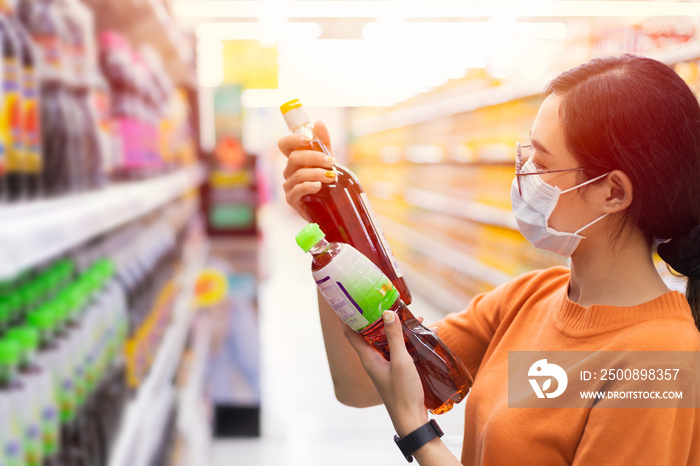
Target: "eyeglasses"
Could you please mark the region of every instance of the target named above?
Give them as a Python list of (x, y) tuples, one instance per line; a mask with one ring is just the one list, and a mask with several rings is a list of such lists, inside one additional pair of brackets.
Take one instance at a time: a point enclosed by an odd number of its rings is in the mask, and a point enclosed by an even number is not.
[(585, 169), (582, 167), (566, 169), (552, 170), (539, 170), (531, 172), (522, 172), (523, 163), (522, 158), (522, 148), (526, 148), (530, 149), (534, 147), (530, 144), (522, 145), (518, 142), (516, 142), (516, 148), (515, 173), (517, 181), (520, 196), (522, 196), (521, 181), (521, 176), (535, 175), (539, 175), (543, 174), (564, 172), (571, 171), (580, 171)]

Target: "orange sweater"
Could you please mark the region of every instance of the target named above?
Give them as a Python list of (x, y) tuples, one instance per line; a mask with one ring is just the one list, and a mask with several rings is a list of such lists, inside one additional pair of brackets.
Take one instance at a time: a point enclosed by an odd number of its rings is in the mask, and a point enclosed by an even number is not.
[(699, 351), (700, 334), (695, 327), (687, 301), (679, 292), (669, 292), (652, 301), (633, 307), (595, 305), (585, 308), (569, 300), (567, 294), (570, 271), (562, 266), (526, 274), (474, 299), (463, 313), (449, 315), (438, 323), (439, 335), (463, 361), (474, 377), (474, 384), (466, 403), (465, 426), (462, 461), (466, 465), (640, 465), (700, 465), (700, 409), (666, 408), (647, 409), (629, 408), (508, 408), (508, 351)]

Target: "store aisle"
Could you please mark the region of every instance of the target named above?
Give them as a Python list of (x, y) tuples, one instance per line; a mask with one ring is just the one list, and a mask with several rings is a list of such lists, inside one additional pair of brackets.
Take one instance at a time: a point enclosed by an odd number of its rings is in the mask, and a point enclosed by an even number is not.
[[(213, 441), (210, 465), (215, 466), (284, 466), (403, 465), (405, 461), (393, 442), (393, 427), (383, 407), (356, 409), (341, 405), (334, 396), (317, 315), (315, 288), (309, 272), (309, 258), (295, 245), (294, 236), (305, 223), (285, 205), (269, 205), (261, 211), (260, 218), (263, 240), (262, 270), (266, 277), (260, 284), (260, 301), (262, 361), (262, 434), (260, 438), (220, 440)], [(457, 456), (461, 449), (464, 407), (464, 403), (437, 419), (445, 432), (444, 439)], [(440, 316), (417, 296), (411, 308), (415, 314), (425, 316), (428, 323)]]

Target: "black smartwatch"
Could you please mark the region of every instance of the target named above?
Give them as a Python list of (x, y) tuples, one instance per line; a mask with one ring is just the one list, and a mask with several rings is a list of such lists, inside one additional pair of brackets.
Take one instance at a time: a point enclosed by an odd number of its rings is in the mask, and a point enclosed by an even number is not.
[(412, 432), (403, 438), (399, 438), (398, 435), (394, 435), (394, 440), (406, 459), (409, 463), (413, 462), (413, 453), (435, 437), (441, 437), (444, 435), (442, 431), (435, 420), (431, 419), (430, 421)]

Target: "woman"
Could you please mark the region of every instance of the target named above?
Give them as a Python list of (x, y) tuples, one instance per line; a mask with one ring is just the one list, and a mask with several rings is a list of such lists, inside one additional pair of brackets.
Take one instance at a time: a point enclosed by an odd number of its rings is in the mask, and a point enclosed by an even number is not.
[[(573, 409), (513, 408), (508, 405), (508, 351), (654, 351), (697, 352), (700, 346), (700, 174), (700, 105), (691, 90), (671, 68), (651, 59), (626, 55), (595, 60), (561, 74), (547, 86), (544, 100), (531, 128), (531, 144), (518, 145), (516, 176), (510, 189), (514, 212), (522, 234), (534, 245), (571, 258), (571, 270), (561, 267), (530, 272), (474, 299), (463, 313), (451, 314), (436, 324), (440, 336), (463, 361), (475, 379), (466, 407), (462, 464), (622, 464), (700, 464), (700, 412), (683, 407), (646, 409), (590, 407)], [(384, 317), (392, 355), (390, 364), (352, 331), (345, 331), (332, 311), (320, 300), (321, 324), (337, 398), (345, 404), (360, 407), (384, 403), (401, 439), (428, 422), (419, 378), (401, 339), (400, 326), (390, 313)], [(300, 198), (319, 190), (333, 161), (316, 152), (295, 149), (305, 146), (297, 135), (281, 139), (278, 146), (288, 158), (284, 185), (288, 203), (304, 216)], [(678, 272), (688, 276), (686, 297), (667, 288), (654, 267), (651, 250), (660, 240), (659, 255)], [(437, 436), (412, 453), (421, 465), (460, 464)], [(689, 391), (696, 387), (697, 374), (690, 364), (682, 372), (691, 373)], [(328, 142), (326, 127), (319, 123), (316, 132)]]

